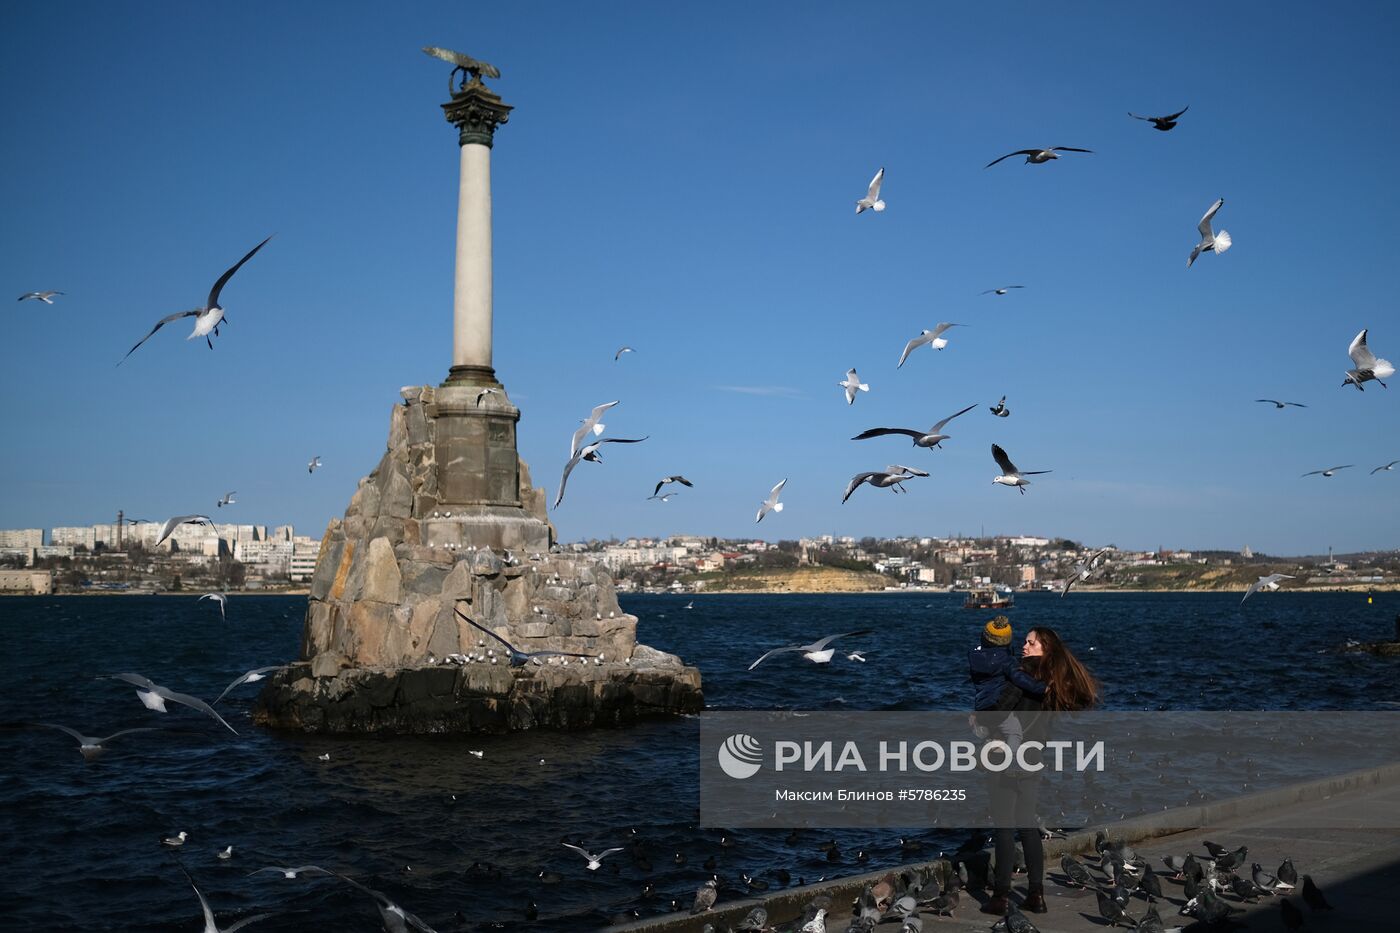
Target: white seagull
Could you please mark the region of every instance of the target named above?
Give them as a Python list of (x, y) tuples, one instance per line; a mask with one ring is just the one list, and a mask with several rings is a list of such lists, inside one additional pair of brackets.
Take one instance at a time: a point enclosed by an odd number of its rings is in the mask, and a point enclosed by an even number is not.
[(853, 476), (849, 482), (841, 501), (844, 504), (859, 486), (866, 483), (876, 488), (890, 488), (895, 492), (906, 492), (901, 484), (904, 480), (914, 477), (928, 477), (929, 473), (913, 468), (897, 465), (890, 465), (883, 471), (862, 472)]
[(1398, 464), (1400, 464), (1400, 460), (1395, 460), (1386, 465), (1380, 466), (1371, 471), (1370, 475), (1373, 475), (1378, 472), (1385, 471), (1390, 471)]
[(479, 407), (484, 398), (494, 394), (500, 394), (500, 390), (494, 387), (483, 387), (477, 394), (475, 400), (476, 407)]
[(422, 933), (436, 933), (433, 928), (416, 916), (406, 910), (379, 891), (367, 887), (344, 875), (336, 876), (369, 895), (374, 899), (381, 915), (382, 924), (387, 933), (407, 933), (411, 930), (416, 930)]
[(207, 593), (200, 597), (199, 602), (207, 599), (211, 599), (217, 602), (219, 606), (221, 615), (221, 620), (226, 621), (226, 595), (221, 593)]
[(636, 443), (646, 440), (649, 436), (636, 439), (614, 438), (604, 438), (576, 450), (564, 468), (559, 489), (553, 507), (557, 508), (562, 501), (569, 476), (578, 463), (584, 460), (599, 463), (603, 462), (599, 452), (600, 445), (607, 443)]
[(1001, 295), (1006, 295), (1010, 289), (1020, 289), (1025, 287), (1022, 285), (1010, 285), (996, 288), (982, 292), (982, 295), (990, 294)]
[(869, 429), (852, 438), (852, 440), (863, 440), (881, 436), (898, 434), (913, 438), (913, 446), (930, 448), (941, 447), (941, 441), (952, 437), (942, 433), (943, 428), (953, 419), (975, 408), (975, 403), (937, 422), (926, 433), (914, 429), (892, 428), (879, 428)]
[(1062, 599), (1074, 584), (1086, 581), (1099, 571), (1098, 562), (1109, 549), (1107, 546), (1096, 551), (1087, 559), (1076, 563), (1074, 570), (1066, 580), (1060, 594)]
[(146, 708), (163, 713), (168, 712), (165, 701), (170, 701), (185, 705), (204, 713), (221, 723), (234, 734), (238, 735), (237, 731), (230, 725), (208, 704), (196, 697), (172, 691), (155, 683), (141, 675), (133, 673), (119, 673), (111, 676), (116, 679), (138, 686), (137, 696)]
[(1355, 465), (1341, 465), (1323, 470), (1310, 471), (1302, 475), (1302, 477), (1313, 475), (1320, 475), (1324, 477), (1329, 477), (1333, 476), (1335, 472), (1344, 469), (1353, 467)]
[(313, 865), (293, 867), (268, 866), (249, 873), (248, 878), (259, 874), (269, 872), (281, 873), (285, 879), (296, 879), (300, 874), (322, 875), (329, 876), (335, 873)]
[(238, 930), (253, 923), (272, 917), (274, 913), (267, 913), (255, 914), (244, 918), (225, 928), (218, 927), (213, 913), (207, 901), (182, 865), (181, 870), (185, 875), (199, 899), (205, 921), (205, 925), (201, 933), (234, 933)]
[(663, 494), (654, 494), (648, 497), (648, 500), (658, 500), (664, 503), (677, 494), (676, 492), (670, 492)]
[(993, 444), (991, 449), (994, 459), (1003, 472), (993, 480), (994, 483), (1017, 488), (1020, 493), (1024, 495), (1024, 487), (1030, 483), (1024, 477), (1030, 475), (1038, 475), (1048, 473), (1053, 471), (1021, 471), (1016, 468), (1004, 450), (999, 445)]
[(224, 308), (218, 303), (222, 289), (235, 273), (273, 237), (269, 236), (250, 251), (233, 266), (221, 275), (212, 288), (204, 307), (171, 314), (157, 322), (150, 332), (129, 350), (123, 361), (140, 346), (166, 324), (185, 317), (197, 317), (194, 329), (187, 339), (203, 336), (212, 351), (212, 341), (209, 336), (211, 332), (218, 337), (218, 326), (226, 321)]
[(1355, 368), (1346, 372), (1343, 385), (1352, 384), (1362, 391), (1364, 382), (1374, 380), (1381, 384), (1383, 388), (1388, 388), (1383, 380), (1395, 374), (1395, 368), (1389, 361), (1377, 358), (1367, 347), (1367, 329), (1363, 329), (1350, 344), (1348, 353), (1354, 364)]
[(244, 684), (261, 681), (269, 673), (281, 669), (284, 665), (276, 665), (251, 670), (245, 673), (229, 684), (213, 702), (215, 705), (219, 702), (232, 690)]
[(1003, 395), (997, 405), (988, 409), (996, 416), (1004, 418), (1009, 416), (1010, 412), (1005, 403), (1007, 396)]
[(620, 403), (617, 399), (611, 402), (604, 403), (593, 408), (588, 418), (583, 420), (580, 427), (572, 435), (570, 450), (571, 457), (577, 452), (579, 443), (590, 431), (596, 436), (601, 436), (606, 426), (599, 420), (607, 410)]
[(614, 358), (615, 362), (619, 360), (622, 354), (627, 353), (632, 353), (636, 352), (631, 346), (623, 346), (616, 351)]
[(664, 478), (657, 483), (654, 490), (653, 497), (660, 493), (661, 488), (666, 485), (672, 483), (679, 483), (687, 487), (693, 487), (693, 483), (681, 475), (672, 475)]
[(788, 652), (800, 652), (804, 658), (815, 663), (822, 664), (830, 662), (836, 649), (828, 647), (830, 643), (840, 638), (871, 634), (873, 630), (860, 630), (851, 632), (830, 635), (809, 644), (784, 646), (768, 651), (749, 666), (748, 670), (752, 670), (769, 657), (775, 654)]
[(233, 497), (236, 495), (236, 491), (232, 491), (227, 493), (217, 501), (216, 506), (220, 508), (226, 505), (236, 504), (236, 499)]
[(858, 214), (868, 209), (881, 213), (885, 208), (885, 202), (880, 199), (880, 191), (883, 180), (884, 170), (882, 166), (871, 180), (866, 197), (856, 201), (856, 213)]
[(86, 736), (68, 727), (50, 723), (33, 723), (36, 725), (62, 731), (77, 740), (79, 744), (79, 751), (85, 761), (92, 761), (100, 757), (107, 751), (106, 744), (117, 737), (134, 733), (156, 731), (160, 730), (148, 727), (125, 729), (102, 738)]
[(1198, 224), (1198, 229), (1202, 238), (1192, 251), (1188, 259), (1188, 268), (1192, 265), (1201, 252), (1211, 251), (1221, 255), (1231, 247), (1232, 241), (1228, 232), (1221, 230), (1218, 234), (1212, 231), (1211, 221), (1224, 202), (1222, 197), (1215, 202), (1207, 211)]
[(158, 546), (172, 534), (176, 527), (183, 524), (198, 524), (213, 527), (214, 523), (210, 517), (203, 515), (183, 515), (170, 518), (162, 525), (161, 532), (155, 546)]
[(1254, 583), (1249, 586), (1241, 601), (1241, 604), (1256, 592), (1261, 590), (1278, 591), (1281, 580), (1294, 578), (1295, 576), (1277, 573), (1261, 577)]
[(177, 835), (170, 837), (166, 837), (161, 840), (162, 844), (172, 847), (176, 847), (183, 846), (188, 836), (187, 831), (180, 831)]
[(308, 463), (308, 474), (314, 473), (314, 470), (322, 466), (322, 460), (319, 455), (313, 457)]
[(19, 296), (18, 301), (31, 300), (37, 300), (49, 305), (53, 305), (52, 297), (65, 294), (65, 292), (51, 290), (39, 292), (30, 292)]
[(611, 854), (623, 851), (622, 847), (609, 848), (595, 855), (578, 846), (566, 843), (561, 843), (564, 847), (573, 851), (584, 857), (587, 861), (587, 867), (590, 871), (599, 869), (602, 860)]
[(779, 497), (787, 480), (786, 478), (773, 486), (767, 499), (762, 502), (757, 512), (756, 523), (761, 522), (765, 515), (770, 512), (782, 512), (785, 504), (779, 501)]
[(940, 350), (948, 345), (948, 340), (940, 336), (953, 326), (965, 326), (958, 323), (943, 322), (936, 325), (933, 330), (922, 330), (920, 335), (910, 340), (906, 345), (896, 366), (900, 369), (912, 351), (923, 345), (930, 345), (936, 350)]
[(1302, 408), (1307, 406), (1301, 403), (1288, 402), (1272, 399), (1255, 399), (1256, 403), (1272, 403), (1277, 409), (1281, 410), (1289, 406)]
[(853, 367), (847, 371), (846, 379), (842, 382), (838, 383), (838, 386), (844, 388), (844, 393), (849, 405), (853, 404), (857, 391), (869, 392), (869, 388), (868, 384), (861, 383), (858, 378), (856, 369)]
[(1053, 147), (1044, 149), (1032, 149), (1018, 150), (998, 158), (987, 164), (984, 168), (989, 168), (1003, 160), (1019, 154), (1027, 156), (1025, 162), (1029, 164), (1040, 164), (1061, 158), (1057, 153), (1067, 151), (1071, 152), (1092, 153), (1092, 150), (1070, 147)]
[[(469, 617), (459, 609), (454, 609), (455, 614), (461, 619), (501, 644), (509, 651), (509, 664), (512, 668), (519, 667), (531, 662), (540, 665), (539, 657), (568, 657), (588, 658), (592, 655), (570, 652), (549, 650), (522, 652), (496, 633), (484, 627)], [(484, 757), (484, 751), (468, 751), (478, 759)]]

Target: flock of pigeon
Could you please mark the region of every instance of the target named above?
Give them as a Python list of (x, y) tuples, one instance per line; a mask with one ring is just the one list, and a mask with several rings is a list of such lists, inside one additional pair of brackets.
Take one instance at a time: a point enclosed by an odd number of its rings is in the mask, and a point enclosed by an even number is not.
[[(1205, 853), (1163, 857), (1168, 874), (1162, 877), (1129, 845), (1097, 832), (1093, 858), (1081, 859), (1070, 853), (1061, 857), (1059, 885), (1094, 892), (1099, 916), (1108, 928), (1124, 927), (1143, 933), (1226, 930), (1238, 927), (1244, 905), (1277, 896), (1283, 929), (1291, 931), (1303, 928), (1305, 913), (1291, 898), (1295, 893), (1312, 913), (1334, 909), (1309, 874), (1299, 875), (1291, 859), (1285, 857), (1274, 874), (1249, 861), (1247, 845), (1231, 849), (1205, 840)], [(954, 917), (964, 904), (963, 892), (986, 892), (995, 859), (979, 848), (966, 848), (925, 865), (888, 872), (875, 881), (866, 883), (851, 904), (846, 933), (871, 933), (886, 924), (900, 933), (923, 933), (926, 917)], [(789, 922), (771, 923), (768, 908), (756, 907), (726, 933), (827, 933), (834, 906), (831, 898), (820, 894), (807, 902), (801, 915)], [(1032, 919), (1015, 906), (991, 925), (992, 933), (1039, 933)], [(1158, 904), (1175, 904), (1164, 892), (1163, 879), (1182, 885), (1177, 914), (1190, 920), (1190, 926), (1165, 926)], [(696, 892), (692, 913), (704, 913), (714, 907), (717, 882), (712, 878)], [(584, 855), (596, 869), (596, 860), (623, 849), (611, 849), (599, 856)], [(1025, 870), (1018, 848), (1016, 871)], [(705, 924), (704, 933), (719, 933), (712, 924)]]

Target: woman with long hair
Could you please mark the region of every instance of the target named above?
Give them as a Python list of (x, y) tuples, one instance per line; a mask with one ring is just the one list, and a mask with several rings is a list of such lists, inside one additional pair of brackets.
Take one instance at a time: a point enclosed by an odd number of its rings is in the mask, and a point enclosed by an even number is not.
[[(1008, 913), (1016, 835), (1020, 836), (1027, 870), (1028, 893), (1021, 905), (1022, 911), (1044, 913), (1048, 910), (1044, 897), (1044, 852), (1035, 810), (1038, 793), (1038, 778), (1035, 774), (1007, 774), (993, 779), (991, 792), (996, 864), (992, 897), (980, 910), (1001, 916)], [(1036, 712), (1084, 710), (1097, 705), (1100, 687), (1096, 679), (1065, 645), (1055, 630), (1040, 625), (1028, 631), (1022, 650), (1022, 669), (1046, 686), (1045, 696), (1037, 698), (1021, 690), (1009, 690), (1000, 708), (1019, 712), (1027, 740), (1044, 741), (1046, 725)]]

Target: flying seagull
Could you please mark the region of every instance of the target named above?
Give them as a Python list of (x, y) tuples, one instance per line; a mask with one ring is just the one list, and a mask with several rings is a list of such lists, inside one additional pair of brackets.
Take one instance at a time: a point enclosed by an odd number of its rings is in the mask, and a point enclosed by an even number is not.
[(68, 727), (62, 725), (49, 723), (35, 723), (32, 725), (50, 728), (64, 732), (78, 741), (79, 745), (79, 751), (85, 761), (93, 761), (100, 757), (107, 751), (106, 744), (112, 740), (121, 736), (134, 733), (160, 731), (150, 727), (126, 729), (101, 738), (86, 736)]
[(603, 462), (598, 451), (601, 445), (607, 443), (636, 443), (646, 440), (649, 436), (636, 439), (614, 438), (604, 438), (578, 449), (571, 457), (564, 468), (558, 493), (553, 507), (557, 508), (562, 501), (569, 476), (578, 463), (584, 460), (599, 463)]
[(1024, 487), (1030, 483), (1024, 477), (1030, 475), (1039, 475), (1053, 471), (1021, 471), (1016, 468), (1004, 450), (994, 443), (991, 448), (994, 459), (1003, 472), (993, 480), (994, 483), (1017, 488), (1020, 493), (1024, 496)]
[(658, 500), (664, 503), (670, 501), (668, 500), (678, 494), (675, 492), (670, 492), (663, 494), (654, 494), (646, 498), (649, 500)]
[(314, 473), (314, 470), (322, 466), (322, 461), (320, 455), (313, 457), (308, 463), (308, 474)]
[(768, 497), (760, 506), (756, 518), (756, 523), (761, 522), (765, 515), (771, 511), (776, 512), (782, 512), (785, 504), (779, 501), (779, 497), (787, 479), (785, 478), (772, 488)]
[(112, 674), (113, 679), (121, 680), (139, 687), (137, 694), (144, 706), (154, 711), (167, 712), (166, 701), (170, 701), (185, 705), (204, 713), (222, 724), (237, 736), (237, 731), (230, 725), (208, 704), (196, 697), (170, 690), (153, 682), (141, 675), (132, 673)]
[(1400, 464), (1400, 460), (1395, 460), (1386, 465), (1380, 466), (1371, 471), (1371, 476), (1378, 472), (1385, 471), (1390, 471), (1398, 464)]
[(232, 491), (227, 493), (217, 501), (216, 506), (221, 508), (226, 505), (236, 504), (236, 499), (233, 497), (236, 495), (236, 491)]
[(422, 933), (437, 933), (434, 929), (419, 918), (406, 910), (379, 891), (369, 888), (346, 876), (337, 874), (338, 877), (372, 897), (375, 901), (380, 913), (383, 926), (388, 933), (407, 933), (411, 930), (416, 930)]
[(57, 295), (62, 295), (66, 293), (59, 291), (50, 290), (39, 292), (30, 292), (19, 296), (18, 301), (31, 300), (37, 300), (49, 305), (54, 305), (52, 298)]
[(611, 854), (624, 851), (623, 847), (617, 847), (605, 849), (600, 853), (595, 855), (578, 846), (567, 843), (561, 843), (564, 847), (573, 851), (584, 857), (587, 861), (587, 867), (590, 871), (599, 869), (602, 860)]
[(853, 476), (849, 482), (841, 501), (844, 504), (859, 486), (866, 483), (876, 488), (890, 488), (896, 492), (904, 492), (902, 481), (916, 476), (927, 477), (927, 472), (913, 468), (892, 464), (883, 471), (862, 472)]
[(784, 646), (768, 651), (749, 666), (748, 670), (752, 670), (773, 654), (789, 652), (801, 652), (804, 658), (819, 664), (831, 662), (835, 649), (828, 647), (830, 643), (840, 638), (871, 634), (873, 630), (861, 630), (852, 632), (830, 635), (809, 644)]
[(593, 408), (588, 418), (583, 420), (580, 427), (576, 430), (572, 436), (570, 451), (571, 458), (577, 451), (579, 443), (590, 431), (596, 436), (601, 436), (606, 426), (599, 420), (608, 409), (617, 405), (620, 401), (616, 400), (611, 402), (602, 404)]
[(1077, 583), (1086, 581), (1098, 571), (1098, 562), (1109, 549), (1107, 546), (1094, 552), (1088, 559), (1076, 563), (1074, 570), (1066, 580), (1060, 594), (1062, 598), (1067, 594), (1071, 587)]
[(313, 865), (294, 867), (268, 866), (249, 873), (248, 878), (262, 873), (269, 872), (281, 873), (285, 879), (294, 879), (303, 874), (331, 876), (335, 873)]
[(1222, 230), (1218, 233), (1213, 232), (1211, 224), (1212, 219), (1224, 203), (1223, 197), (1218, 199), (1207, 211), (1198, 224), (1198, 229), (1202, 238), (1192, 251), (1188, 259), (1188, 269), (1202, 252), (1211, 251), (1221, 255), (1231, 247), (1232, 241), (1227, 231)]
[(205, 925), (201, 933), (232, 933), (250, 924), (275, 916), (271, 913), (264, 913), (252, 915), (241, 919), (228, 927), (221, 929), (217, 924), (213, 913), (208, 902), (197, 887), (184, 867), (179, 867), (198, 897), (204, 917)]
[(623, 346), (616, 351), (614, 358), (615, 362), (619, 360), (622, 354), (627, 353), (633, 353), (635, 352), (634, 348), (627, 346)]
[(1295, 578), (1291, 575), (1281, 574), (1271, 574), (1267, 576), (1259, 577), (1257, 581), (1249, 586), (1241, 601), (1241, 604), (1256, 592), (1262, 590), (1277, 591), (1282, 580)]
[(246, 683), (253, 683), (264, 679), (267, 673), (281, 669), (283, 665), (276, 665), (251, 670), (245, 673), (229, 684), (213, 702), (215, 705), (219, 702), (232, 690)]
[(1302, 408), (1307, 406), (1301, 403), (1287, 402), (1271, 399), (1256, 399), (1255, 401), (1259, 403), (1269, 403), (1274, 404), (1277, 409), (1281, 410), (1288, 406), (1298, 407)]
[(477, 623), (457, 608), (455, 612), (458, 617), (504, 646), (509, 653), (509, 665), (513, 668), (520, 667), (531, 662), (539, 664), (539, 658), (553, 656), (588, 658), (594, 657), (593, 655), (562, 651), (548, 650), (529, 652), (522, 652), (494, 632)]
[(1374, 380), (1387, 389), (1386, 383), (1382, 380), (1389, 377), (1395, 373), (1395, 368), (1389, 361), (1377, 358), (1367, 347), (1367, 329), (1363, 329), (1350, 344), (1348, 353), (1354, 364), (1355, 368), (1346, 372), (1343, 387), (1348, 384), (1354, 384), (1359, 390), (1364, 391), (1363, 382)]
[(226, 621), (226, 602), (227, 598), (225, 594), (219, 593), (207, 593), (200, 597), (199, 602), (207, 599), (211, 599), (217, 602), (219, 606), (221, 614), (221, 620)]
[(219, 303), (220, 294), (224, 286), (238, 270), (273, 237), (269, 236), (250, 251), (232, 267), (223, 273), (211, 289), (204, 307), (171, 314), (157, 322), (150, 332), (129, 350), (123, 361), (140, 346), (166, 324), (185, 317), (197, 317), (194, 329), (187, 339), (203, 336), (212, 351), (212, 341), (209, 336), (211, 332), (218, 337), (218, 327), (226, 320), (224, 309)]
[(860, 382), (855, 367), (848, 370), (846, 378), (843, 382), (838, 383), (838, 386), (844, 388), (847, 401), (849, 405), (853, 404), (857, 391), (869, 392), (869, 385)]
[(1179, 118), (1189, 109), (1189, 105), (1178, 112), (1165, 116), (1158, 117), (1142, 116), (1129, 112), (1129, 116), (1141, 120), (1151, 122), (1156, 130), (1165, 132), (1169, 131), (1175, 127)]
[(1010, 289), (1020, 289), (1025, 287), (1022, 285), (1010, 285), (996, 288), (982, 292), (982, 295), (990, 294), (1001, 295), (1006, 295)]
[(203, 515), (183, 515), (170, 518), (162, 525), (161, 532), (155, 546), (159, 546), (181, 524), (198, 524), (213, 527), (214, 523), (210, 517)]
[(998, 417), (1009, 417), (1010, 411), (1005, 405), (1006, 397), (1007, 396), (1003, 395), (997, 405), (993, 407), (989, 407), (990, 412)]
[(1335, 472), (1339, 470), (1353, 467), (1355, 465), (1343, 465), (1321, 470), (1309, 471), (1301, 476), (1320, 475), (1324, 477), (1329, 477), (1333, 476)]
[(1092, 150), (1070, 147), (1052, 147), (1044, 149), (1030, 149), (1018, 150), (998, 158), (987, 164), (984, 168), (988, 168), (1006, 159), (1016, 155), (1026, 155), (1026, 164), (1040, 164), (1061, 158), (1057, 153), (1067, 151), (1071, 152), (1092, 153)]
[(858, 214), (868, 209), (881, 213), (885, 208), (885, 202), (880, 199), (880, 190), (883, 182), (884, 168), (882, 167), (878, 171), (870, 183), (866, 197), (856, 201), (856, 213)]
[(654, 490), (653, 497), (660, 493), (661, 488), (666, 485), (672, 483), (679, 483), (687, 487), (693, 487), (693, 483), (681, 475), (674, 475), (665, 477), (657, 483)]
[(477, 394), (475, 400), (476, 407), (479, 407), (483, 399), (493, 394), (499, 394), (499, 390), (494, 387), (483, 387)]
[(913, 446), (928, 448), (941, 447), (941, 442), (951, 436), (942, 433), (943, 428), (953, 419), (962, 415), (976, 407), (975, 403), (937, 422), (926, 433), (915, 429), (893, 428), (876, 428), (867, 430), (855, 436), (851, 440), (863, 440), (881, 436), (899, 434), (913, 438)]
[(936, 325), (933, 330), (922, 330), (920, 335), (910, 340), (906, 345), (901, 355), (897, 368), (901, 368), (912, 351), (924, 345), (930, 345), (936, 350), (940, 350), (948, 345), (947, 339), (940, 336), (953, 326), (965, 326), (958, 323), (943, 322)]

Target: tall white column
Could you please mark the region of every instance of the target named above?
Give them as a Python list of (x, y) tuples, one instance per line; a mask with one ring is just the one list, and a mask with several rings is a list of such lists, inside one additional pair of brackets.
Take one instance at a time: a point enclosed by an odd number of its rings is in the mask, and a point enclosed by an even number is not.
[(453, 366), (492, 367), (493, 291), (492, 266), (492, 216), (490, 174), (490, 147), (479, 143), (468, 143), (460, 146), (460, 171), (455, 266)]

